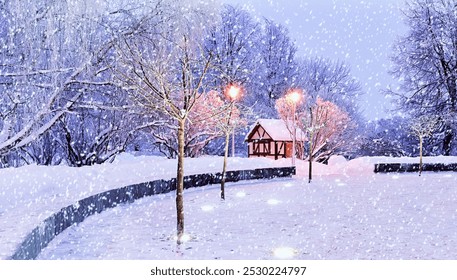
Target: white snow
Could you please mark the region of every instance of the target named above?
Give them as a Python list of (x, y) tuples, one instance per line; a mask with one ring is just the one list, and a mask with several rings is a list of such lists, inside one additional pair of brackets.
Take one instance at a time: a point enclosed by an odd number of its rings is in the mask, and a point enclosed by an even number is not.
[[(453, 172), (426, 172), (420, 177), (416, 174), (373, 174), (374, 162), (407, 162), (418, 160), (380, 158), (361, 158), (349, 161), (339, 158), (331, 158), (329, 166), (314, 163), (315, 177), (310, 185), (307, 181), (307, 162), (298, 161), (298, 174), (293, 178), (227, 183), (225, 202), (219, 199), (219, 186), (209, 186), (185, 191), (185, 218), (187, 241), (177, 248), (175, 238), (176, 225), (174, 192), (146, 198), (108, 210), (66, 230), (52, 241), (38, 258), (43, 259), (343, 259), (457, 259), (457, 174)], [(124, 155), (113, 163), (80, 168), (31, 166), (0, 170), (0, 258), (7, 258), (30, 230), (55, 211), (84, 197), (109, 189), (143, 181), (174, 177), (177, 161), (156, 157), (136, 157)], [(229, 169), (251, 169), (257, 167), (290, 166), (290, 159), (276, 161), (262, 158), (230, 158)], [(204, 157), (197, 159), (186, 159), (187, 174), (221, 171), (222, 157)], [(426, 158), (425, 162), (457, 162), (457, 158)]]
[[(280, 141), (292, 141), (292, 137), (291, 133), (282, 119), (258, 119), (251, 127), (250, 131), (246, 135), (246, 139), (253, 131), (257, 125), (262, 126), (268, 134), (273, 140)], [(305, 133), (301, 129), (297, 128), (297, 141), (305, 141), (306, 139)]]
[[(10, 256), (26, 236), (30, 232), (45, 219), (53, 213), (84, 198), (110, 189), (117, 188), (132, 184), (160, 179), (168, 179), (176, 177), (176, 160), (170, 160), (162, 157), (146, 156), (135, 156), (128, 154), (122, 154), (111, 164), (96, 165), (88, 167), (74, 168), (66, 166), (43, 166), (31, 165), (18, 168), (0, 169), (0, 259), (4, 259)], [(223, 158), (219, 157), (203, 157), (196, 159), (189, 158), (185, 160), (185, 171), (186, 175), (221, 171)], [(241, 169), (250, 169), (259, 167), (290, 166), (290, 160), (273, 161), (265, 158), (253, 158), (249, 160), (238, 158), (228, 158), (228, 170)]]

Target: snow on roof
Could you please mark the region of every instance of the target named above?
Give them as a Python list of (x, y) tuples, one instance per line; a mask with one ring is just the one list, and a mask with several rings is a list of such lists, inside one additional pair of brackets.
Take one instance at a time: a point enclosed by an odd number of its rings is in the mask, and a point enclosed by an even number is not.
[[(246, 141), (250, 137), (258, 125), (262, 126), (271, 138), (276, 141), (292, 141), (292, 136), (286, 125), (284, 121), (280, 119), (258, 119), (254, 125), (251, 128), (249, 132), (246, 137)], [(305, 133), (301, 129), (297, 128), (297, 141), (305, 141), (306, 139)]]

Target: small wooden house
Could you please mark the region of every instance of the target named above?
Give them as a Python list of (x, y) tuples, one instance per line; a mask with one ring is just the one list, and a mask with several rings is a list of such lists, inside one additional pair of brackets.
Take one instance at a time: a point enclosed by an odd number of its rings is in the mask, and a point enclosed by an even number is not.
[[(287, 127), (283, 120), (277, 119), (259, 119), (252, 127), (247, 135), (245, 140), (248, 144), (248, 157), (266, 157), (275, 159), (284, 158), (292, 158), (292, 147), (293, 145), (292, 134)], [(297, 128), (296, 137), (296, 146), (303, 148), (303, 145), (306, 138), (304, 132)]]

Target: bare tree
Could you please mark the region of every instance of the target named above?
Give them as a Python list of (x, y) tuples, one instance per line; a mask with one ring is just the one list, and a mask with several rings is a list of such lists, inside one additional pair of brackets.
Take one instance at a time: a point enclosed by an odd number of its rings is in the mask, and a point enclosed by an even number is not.
[[(310, 103), (317, 102), (317, 98), (319, 97), (334, 104), (348, 115), (351, 120), (351, 125), (346, 128), (340, 139), (345, 141), (335, 145), (327, 145), (324, 149), (320, 151), (321, 155), (318, 160), (325, 162), (331, 154), (336, 153), (350, 156), (357, 152), (357, 148), (362, 140), (362, 136), (365, 132), (362, 128), (365, 122), (358, 104), (359, 104), (360, 96), (364, 94), (359, 82), (352, 76), (349, 66), (340, 61), (334, 61), (327, 59), (316, 57), (306, 59), (298, 62), (299, 66), (299, 85), (307, 94)], [(330, 149), (326, 151), (327, 155), (323, 152), (330, 147), (334, 147), (334, 149)]]
[(434, 131), (439, 127), (440, 121), (439, 117), (431, 117), (427, 115), (423, 115), (413, 119), (413, 122), (411, 126), (411, 130), (414, 135), (419, 138), (419, 154), (420, 158), (419, 163), (419, 176), (421, 175), (423, 168), (423, 164), (422, 160), (423, 154), (423, 141), (425, 137), (431, 137)]
[(300, 114), (299, 119), (300, 120), (299, 125), (303, 130), (307, 132), (308, 143), (309, 145), (308, 151), (309, 159), (309, 183), (312, 179), (312, 161), (314, 160), (318, 161), (323, 158), (329, 157), (330, 155), (334, 154), (338, 147), (344, 144), (344, 131), (348, 128), (351, 123), (351, 121), (347, 113), (343, 111), (337, 106), (331, 102), (325, 101), (318, 96), (316, 103), (308, 108), (308, 113), (305, 111)]
[(184, 231), (184, 204), (183, 200), (184, 180), (184, 154), (186, 131), (186, 125), (192, 112), (202, 96), (209, 91), (205, 86), (204, 81), (211, 66), (213, 56), (204, 52), (202, 45), (202, 40), (205, 36), (203, 27), (210, 24), (196, 13), (182, 10), (166, 15), (163, 9), (157, 16), (143, 23), (144, 27), (141, 32), (124, 35), (118, 48), (118, 57), (120, 65), (117, 71), (119, 80), (123, 82), (126, 88), (131, 89), (131, 96), (135, 103), (147, 113), (158, 111), (172, 119), (176, 124), (175, 128), (177, 132), (178, 152), (176, 195), (177, 227), (178, 244), (180, 244)]
[(316, 57), (302, 60), (298, 62), (300, 75), (298, 83), (307, 93), (312, 100), (316, 100), (318, 96), (335, 104), (349, 113), (354, 120), (359, 113), (358, 102), (359, 96), (363, 94), (363, 92), (360, 84), (352, 75), (349, 66), (340, 61), (334, 61), (327, 59)]
[[(289, 132), (293, 142), (292, 153), (293, 158), (296, 154), (298, 159), (304, 159), (304, 143), (303, 141), (304, 135), (297, 135), (298, 120), (297, 116), (304, 108), (303, 103), (305, 105), (307, 100), (301, 100), (307, 98), (306, 96), (302, 96), (298, 91), (293, 91), (276, 100), (276, 109), (280, 118), (284, 121), (286, 127)], [(295, 164), (294, 158), (292, 164)]]
[(351, 142), (345, 140), (347, 136), (345, 132), (350, 129), (353, 125), (352, 121), (349, 115), (335, 104), (318, 97), (316, 103), (309, 108), (310, 115), (302, 117), (303, 129), (309, 130), (309, 138), (313, 144), (310, 147), (310, 153), (315, 161), (325, 161), (332, 155), (338, 152), (341, 147), (345, 145), (351, 145)]
[[(212, 141), (223, 136), (223, 132), (218, 128), (220, 115), (224, 111), (227, 106), (220, 97), (218, 92), (214, 91), (209, 92), (204, 94), (196, 104), (193, 110), (189, 113), (188, 120), (185, 127), (185, 142), (184, 153), (186, 157), (198, 157), (204, 152), (204, 148)], [(176, 141), (178, 135), (172, 120), (164, 123), (161, 127), (154, 130), (153, 135), (155, 139), (155, 144), (163, 154), (170, 158), (176, 158), (178, 149)], [(160, 116), (166, 120), (166, 116)]]
[[(308, 141), (309, 183), (312, 179), (312, 161), (325, 161), (329, 157), (337, 153), (339, 148), (346, 145), (351, 145), (345, 139), (345, 131), (349, 129), (353, 125), (351, 119), (347, 113), (331, 102), (318, 97), (314, 104), (311, 99), (306, 96), (303, 97), (304, 101), (297, 104), (287, 100), (287, 96), (278, 99), (276, 107), (281, 118), (285, 121), (286, 125), (291, 132), (292, 122), (296, 120), (296, 125), (301, 131), (306, 132), (306, 141)], [(296, 109), (292, 108), (297, 105)]]

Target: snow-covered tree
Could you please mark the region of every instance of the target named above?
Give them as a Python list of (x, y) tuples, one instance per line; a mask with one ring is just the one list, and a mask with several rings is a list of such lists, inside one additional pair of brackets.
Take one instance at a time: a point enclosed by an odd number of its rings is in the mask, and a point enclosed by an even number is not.
[(349, 115), (335, 104), (329, 101), (326, 101), (319, 97), (318, 97), (315, 104), (311, 106), (310, 114), (303, 114), (301, 117), (302, 126), (308, 133), (308, 137), (310, 144), (308, 152), (311, 156), (311, 159), (318, 161), (326, 161), (330, 156), (334, 154), (343, 146), (349, 144), (349, 140), (346, 140), (344, 132), (350, 128), (353, 124)]
[(184, 233), (184, 206), (183, 202), (184, 178), (184, 165), (185, 131), (189, 116), (205, 92), (210, 92), (203, 83), (211, 67), (213, 56), (204, 51), (202, 38), (205, 38), (205, 30), (211, 24), (205, 15), (185, 8), (176, 10), (165, 10), (155, 11), (155, 15), (139, 23), (143, 26), (140, 32), (124, 34), (118, 47), (119, 68), (117, 69), (118, 77), (130, 91), (131, 97), (137, 107), (144, 109), (145, 114), (152, 112), (159, 112), (173, 120), (177, 132), (178, 152), (176, 201), (178, 245)]
[(415, 145), (416, 140), (411, 133), (409, 118), (396, 116), (391, 118), (381, 119), (367, 122), (362, 128), (365, 132), (363, 136), (357, 152), (360, 156), (386, 156), (391, 157), (412, 156), (416, 154)]
[(316, 100), (318, 95), (322, 98), (335, 104), (350, 114), (352, 119), (361, 119), (358, 104), (359, 98), (363, 93), (360, 83), (352, 76), (349, 66), (340, 61), (333, 61), (332, 60), (316, 57), (314, 58), (309, 58), (298, 61), (300, 75), (298, 77), (299, 86), (305, 90), (311, 99)]
[(260, 24), (256, 22), (248, 12), (238, 7), (228, 5), (224, 5), (220, 14), (219, 22), (211, 28), (210, 33), (205, 43), (208, 52), (214, 54), (214, 58), (213, 81), (221, 92), (229, 85), (233, 83), (244, 87), (252, 82), (254, 74), (259, 66), (260, 56), (258, 50), (262, 30)]
[(456, 12), (457, 0), (413, 0), (408, 2), (407, 7), (404, 12), (406, 25), (410, 28), (407, 34), (400, 38), (394, 46), (392, 59), (394, 66), (391, 72), (401, 82), (401, 92), (387, 92), (396, 96), (399, 110), (407, 111), (413, 115), (423, 115), (440, 116), (444, 123), (442, 127), (442, 153), (449, 156), (455, 147), (454, 138), (456, 133), (457, 101), (457, 16)]
[[(211, 91), (204, 93), (195, 105), (193, 110), (189, 113), (188, 120), (185, 127), (185, 144), (184, 153), (186, 157), (197, 157), (203, 154), (206, 146), (211, 142), (225, 135), (218, 127), (220, 122), (221, 115), (227, 106), (217, 91)], [(153, 130), (153, 135), (155, 139), (155, 143), (159, 150), (169, 158), (173, 158), (177, 156), (178, 147), (176, 142), (177, 136), (175, 127), (172, 122), (167, 122), (159, 128)], [(160, 117), (167, 119), (163, 115)]]
[[(71, 117), (81, 113), (81, 101), (85, 106), (92, 101), (98, 102), (99, 96), (110, 93), (118, 92), (110, 77), (113, 39), (108, 22), (114, 18), (106, 11), (115, 11), (119, 8), (118, 1), (75, 1), (34, 1), (30, 3), (16, 0), (2, 1), (0, 32), (4, 35), (0, 39), (0, 81), (0, 157), (15, 154), (27, 162), (31, 160), (42, 164), (57, 163), (66, 157), (64, 144), (67, 134), (59, 132), (59, 125), (66, 122), (64, 126), (74, 133), (78, 133), (82, 127), (91, 128), (88, 123), (67, 122)], [(102, 121), (110, 125), (111, 120), (100, 115), (98, 121)], [(95, 135), (106, 129), (101, 126), (99, 131), (90, 132)], [(115, 99), (115, 93), (108, 98)], [(96, 142), (94, 138), (85, 140)]]
[[(335, 104), (318, 97), (315, 102), (307, 95), (301, 97), (302, 100), (293, 99), (287, 95), (278, 99), (276, 103), (276, 108), (280, 117), (285, 123), (293, 138), (293, 130), (296, 126), (302, 131), (306, 133), (306, 140), (308, 143), (307, 151), (310, 164), (309, 177), (310, 182), (312, 175), (312, 161), (326, 161), (330, 156), (339, 153), (340, 149), (346, 146), (351, 145), (351, 141), (346, 139), (347, 135), (344, 133), (354, 125), (349, 115)], [(299, 158), (303, 158), (303, 146), (298, 141), (297, 150)]]
[(414, 135), (419, 139), (419, 158), (420, 156), (419, 165), (419, 176), (421, 175), (423, 167), (422, 157), (423, 155), (423, 141), (425, 137), (429, 137), (433, 136), (433, 132), (439, 127), (440, 121), (439, 117), (431, 117), (427, 115), (423, 115), (413, 119), (413, 122), (411, 126), (411, 130)]
[(315, 104), (309, 105), (308, 110), (304, 110), (299, 113), (298, 122), (299, 127), (307, 133), (308, 147), (309, 173), (309, 183), (312, 179), (312, 161), (325, 161), (332, 155), (342, 146), (347, 145), (344, 133), (351, 125), (351, 120), (348, 114), (333, 103), (318, 97)]
[(323, 58), (316, 57), (298, 60), (299, 69), (298, 84), (307, 94), (309, 102), (316, 102), (318, 97), (333, 103), (348, 114), (351, 120), (352, 125), (345, 129), (344, 134), (345, 144), (340, 146), (338, 153), (348, 157), (352, 157), (357, 156), (357, 149), (362, 141), (362, 137), (365, 133), (362, 128), (365, 122), (360, 110), (359, 105), (360, 97), (363, 93), (360, 83), (351, 75), (350, 67), (340, 61), (333, 61)]
[[(293, 152), (293, 156), (295, 156), (299, 159), (304, 159), (304, 143), (300, 141), (297, 141), (297, 139), (303, 139), (303, 135), (297, 135), (297, 131), (298, 123), (297, 116), (301, 111), (304, 107), (299, 105), (306, 102), (303, 98), (302, 93), (296, 91), (292, 91), (284, 96), (277, 99), (275, 107), (277, 111), (279, 116), (284, 122), (288, 130), (295, 145)], [(297, 113), (297, 107), (299, 108)]]
[(252, 97), (248, 95), (247, 98), (254, 98), (256, 106), (255, 107), (259, 115), (270, 116), (276, 115), (275, 108), (275, 101), (295, 86), (297, 77), (297, 66), (295, 58), (296, 52), (296, 48), (289, 36), (288, 31), (285, 27), (270, 20), (266, 19), (262, 36), (262, 41), (258, 51), (261, 53), (261, 67), (255, 79), (256, 83), (254, 91), (257, 95)]
[(202, 155), (205, 147), (212, 141), (222, 136), (221, 132), (218, 128), (218, 122), (219, 116), (223, 110), (227, 107), (221, 98), (219, 93), (213, 90), (203, 95), (200, 100), (195, 106), (195, 108), (189, 115), (189, 120), (186, 131), (185, 155), (193, 157)]

